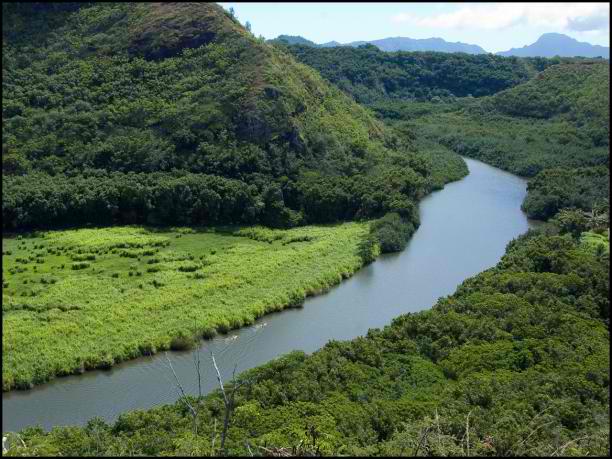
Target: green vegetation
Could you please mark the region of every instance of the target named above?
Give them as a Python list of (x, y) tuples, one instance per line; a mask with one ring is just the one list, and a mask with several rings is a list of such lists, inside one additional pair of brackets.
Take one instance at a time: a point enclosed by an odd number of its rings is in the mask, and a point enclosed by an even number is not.
[[(226, 444), (228, 454), (245, 455), (278, 453), (340, 455), (470, 455), (502, 456), (585, 455), (606, 456), (609, 451), (609, 253), (592, 250), (584, 243), (552, 227), (544, 232), (531, 232), (510, 243), (499, 265), (465, 281), (453, 295), (440, 300), (431, 310), (400, 316), (382, 330), (370, 330), (367, 335), (348, 342), (332, 342), (310, 356), (297, 351), (240, 375), (234, 411)], [(219, 390), (201, 399), (189, 398), (198, 411), (195, 435), (193, 421), (185, 402), (124, 414), (111, 426), (96, 418), (83, 427), (57, 427), (48, 433), (31, 427), (19, 433), (26, 446), (13, 448), (10, 454), (95, 455), (143, 454), (148, 455), (220, 455), (219, 441), (212, 442), (223, 418), (223, 400)]]
[(412, 126), (426, 138), (437, 141), (457, 153), (478, 159), (526, 177), (534, 177), (529, 183), (527, 197), (522, 208), (533, 218), (549, 219), (564, 207), (573, 207), (588, 211), (597, 206), (606, 205), (609, 191), (609, 116), (607, 95), (609, 91), (609, 64), (605, 62), (587, 62), (551, 66), (529, 82), (490, 97), (458, 103), (454, 106), (437, 108), (433, 103), (419, 109), (412, 107), (404, 112), (405, 119), (409, 119), (414, 112), (417, 117)]
[(279, 230), (260, 228), (190, 231), (183, 229), (148, 230), (140, 227), (123, 227), (47, 232), (30, 237), (3, 238), (3, 389), (28, 388), (57, 376), (98, 368), (106, 368), (118, 362), (166, 349), (182, 349), (202, 338), (249, 324), (267, 312), (301, 305), (306, 296), (324, 291), (354, 273), (363, 263), (357, 252), (358, 244), (367, 234), (367, 224), (348, 223), (342, 225)]
[(364, 263), (369, 263), (375, 260), (377, 256), (382, 253), (397, 252), (404, 249), (410, 237), (416, 229), (409, 220), (394, 212), (386, 214), (383, 218), (371, 222), (368, 235), (363, 238), (358, 246), (358, 253)]
[(609, 255), (609, 234), (600, 234), (592, 232), (584, 232), (581, 238), (581, 242), (596, 253), (601, 254), (605, 251)]
[(487, 54), (474, 55), (461, 53), (427, 52), (385, 52), (372, 45), (319, 48), (300, 44), (288, 46), (279, 41), (275, 45), (289, 52), (299, 61), (316, 69), (324, 78), (333, 83), (361, 103), (370, 105), (378, 101), (397, 100), (408, 100), (425, 101), (433, 99), (440, 100), (451, 100), (456, 97), (491, 95), (529, 80), (536, 72), (548, 66), (561, 62), (561, 59), (519, 58), (508, 58)]
[(532, 81), (487, 98), (469, 99), (447, 104), (424, 103), (420, 104), (395, 103), (386, 109), (390, 122), (407, 130), (413, 129), (424, 142), (436, 143), (459, 154), (469, 156), (526, 177), (533, 177), (528, 186), (528, 195), (522, 207), (530, 217), (546, 220), (554, 216), (560, 209), (572, 207), (588, 211), (601, 206), (607, 207), (609, 188), (609, 161), (608, 130), (609, 118), (607, 103), (609, 63), (587, 63), (556, 65), (549, 68)]
[[(96, 418), (85, 427), (25, 428), (9, 455), (177, 455), (246, 454), (299, 455), (609, 455), (609, 62), (600, 60), (520, 58), (434, 53), (384, 53), (372, 46), (332, 48), (265, 44), (216, 4), (123, 3), (3, 4), (3, 230), (144, 223), (151, 225), (27, 233), (3, 238), (3, 389), (28, 388), (57, 376), (81, 372), (167, 349), (186, 350), (203, 338), (251, 323), (267, 312), (300, 305), (306, 296), (325, 290), (384, 252), (401, 250), (418, 225), (417, 203), (425, 194), (467, 174), (463, 154), (530, 178), (525, 212), (549, 222), (510, 243), (500, 264), (470, 279), (428, 311), (400, 316), (386, 327), (348, 342), (331, 342), (310, 356), (297, 351), (239, 375), (234, 403), (225, 452), (216, 441), (226, 406), (220, 392), (122, 416), (111, 426)], [(281, 230), (271, 228), (374, 218), (380, 220)], [(189, 405), (198, 407), (197, 419), (192, 418)]]
[(526, 177), (533, 177), (528, 186), (528, 194), (523, 209), (533, 218), (548, 219), (562, 208), (574, 206), (587, 211), (607, 200), (609, 186), (608, 159), (608, 147), (596, 146), (586, 137), (584, 129), (577, 127), (566, 121), (525, 119), (490, 113), (474, 114), (463, 108), (449, 112), (426, 104), (430, 107), (421, 107), (427, 114), (410, 122), (396, 121), (407, 124), (430, 142), (439, 142), (442, 148), (448, 148), (459, 154), (475, 158)]
[(375, 217), (410, 206), (446, 178), (444, 167), (432, 178), (427, 154), (417, 153), (414, 148), (310, 68), (297, 63), (291, 55), (254, 37), (218, 5), (201, 3), (169, 4), (118, 2), (69, 5), (41, 4), (3, 4), (3, 227), (8, 230), (82, 225), (135, 224), (166, 225), (261, 224), (277, 227)]
[(370, 107), (402, 137), (410, 139), (415, 148), (427, 156), (441, 174), (440, 180), (433, 171), (430, 182), (443, 184), (462, 170), (455, 166), (452, 153), (472, 157), (525, 177), (533, 177), (523, 207), (530, 217), (547, 220), (560, 210), (573, 207), (587, 211), (607, 204), (609, 185), (609, 63), (600, 59), (560, 58), (507, 58), (498, 56), (437, 53), (382, 52), (372, 46), (360, 47), (315, 48), (307, 46), (278, 44), (280, 48), (287, 49), (299, 60), (319, 70), (324, 77), (360, 102)]
[(412, 224), (408, 222), (397, 213), (389, 213), (382, 218), (374, 222), (370, 226), (370, 234), (377, 240), (380, 247), (381, 253), (397, 252), (404, 249), (408, 240), (416, 229)]

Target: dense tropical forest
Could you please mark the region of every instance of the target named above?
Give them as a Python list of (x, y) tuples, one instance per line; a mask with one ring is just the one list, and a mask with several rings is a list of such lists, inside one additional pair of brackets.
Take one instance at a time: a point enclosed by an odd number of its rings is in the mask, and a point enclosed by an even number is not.
[(462, 54), (403, 52), (390, 53), (381, 51), (372, 46), (327, 48), (277, 44), (303, 62), (317, 69), (321, 74), (359, 102), (373, 109), (382, 120), (410, 136), (421, 151), (441, 151), (448, 149), (461, 155), (472, 157), (522, 176), (531, 178), (528, 196), (524, 204), (525, 211), (533, 218), (549, 219), (564, 207), (575, 207), (589, 212), (606, 210), (609, 186), (609, 99), (603, 96), (609, 94), (609, 61), (600, 59), (562, 58), (525, 58)]
[(609, 246), (561, 232), (557, 225), (544, 232), (531, 232), (511, 243), (506, 254), (497, 266), (465, 281), (454, 294), (439, 301), (431, 310), (400, 316), (382, 330), (372, 329), (367, 336), (344, 342), (332, 342), (310, 356), (298, 351), (242, 374), (232, 383), (226, 382), (225, 391), (234, 395), (233, 415), (223, 452), (218, 438), (226, 404), (220, 391), (199, 399), (189, 397), (172, 405), (124, 414), (111, 426), (96, 418), (83, 427), (56, 427), (48, 434), (37, 428), (27, 428), (20, 434), (27, 447), (14, 449), (13, 454), (66, 455), (211, 455), (216, 454), (249, 455), (249, 450), (258, 454), (333, 455), (577, 455), (606, 455), (609, 447)]
[(332, 341), (312, 354), (296, 351), (239, 374), (207, 396), (182, 395), (176, 403), (124, 413), (112, 424), (96, 417), (83, 426), (31, 427), (5, 435), (10, 447), (3, 455), (202, 455), (364, 455), (609, 456), (609, 61), (600, 59), (511, 57), (425, 52), (383, 52), (373, 46), (324, 48), (266, 42), (243, 27), (234, 15), (216, 4), (196, 3), (3, 3), (3, 390), (28, 389), (58, 376), (82, 372), (165, 350), (189, 350), (205, 338), (250, 324), (267, 312), (300, 305), (307, 296), (325, 291), (383, 253), (401, 251), (419, 225), (418, 202), (429, 193), (468, 174), (462, 154), (530, 179), (523, 210), (544, 223), (509, 243), (499, 264), (466, 280), (429, 310), (401, 315), (390, 324), (349, 341)]
[[(381, 216), (391, 210), (411, 220), (415, 201), (432, 189), (430, 160), (323, 79), (314, 71), (251, 35), (231, 15), (215, 4), (180, 4), (94, 3), (90, 4), (4, 4), (3, 14), (3, 227), (10, 230), (64, 225), (129, 223), (172, 224), (260, 223), (277, 227)], [(168, 209), (167, 202), (180, 203), (180, 208)]]
[(370, 44), (354, 47), (315, 48), (311, 46), (301, 45), (284, 45), (281, 41), (273, 43), (289, 52), (300, 61), (318, 70), (322, 76), (355, 98), (359, 103), (368, 104), (381, 100), (409, 100), (427, 101), (434, 97), (441, 98), (490, 95), (529, 80), (536, 72), (561, 61), (558, 59), (526, 58), (528, 59), (507, 58), (486, 54), (445, 53), (441, 52), (385, 52)]

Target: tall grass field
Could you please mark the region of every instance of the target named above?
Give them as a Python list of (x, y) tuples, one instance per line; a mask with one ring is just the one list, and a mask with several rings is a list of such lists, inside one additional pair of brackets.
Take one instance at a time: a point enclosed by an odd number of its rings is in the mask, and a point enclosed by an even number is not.
[(368, 231), (367, 223), (346, 223), (341, 225), (275, 230), (260, 227), (203, 229), (179, 228), (156, 230), (139, 227), (121, 227), (56, 231), (3, 238), (3, 329), (2, 378), (3, 390), (31, 388), (56, 376), (77, 373), (96, 368), (108, 368), (118, 362), (167, 349), (187, 349), (202, 338), (250, 324), (265, 313), (301, 305), (306, 296), (323, 291), (355, 272), (363, 264), (357, 247)]

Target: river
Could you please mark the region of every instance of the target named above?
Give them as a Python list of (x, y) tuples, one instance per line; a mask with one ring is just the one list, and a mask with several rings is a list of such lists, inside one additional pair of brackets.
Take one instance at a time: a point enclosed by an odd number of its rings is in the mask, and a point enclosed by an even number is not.
[[(230, 378), (234, 367), (238, 372), (254, 367), (293, 350), (316, 351), (331, 339), (346, 340), (365, 334), (369, 328), (384, 326), (401, 313), (416, 312), (431, 307), (439, 297), (451, 294), (462, 281), (496, 264), (504, 253), (507, 242), (528, 230), (532, 223), (519, 208), (526, 194), (526, 182), (520, 178), (475, 160), (464, 158), (471, 173), (467, 177), (429, 195), (420, 204), (421, 223), (404, 252), (383, 256), (325, 294), (307, 299), (302, 308), (287, 310), (262, 317), (253, 326), (228, 333), (202, 343), (200, 350), (202, 370), (202, 390), (207, 393), (218, 386), (209, 353), (214, 352), (223, 377)], [(48, 430), (55, 425), (83, 424), (96, 415), (112, 422), (123, 412), (174, 402), (179, 396), (174, 377), (164, 353), (123, 363), (107, 371), (92, 371), (82, 375), (63, 377), (28, 391), (14, 391), (2, 394), (2, 431), (14, 431), (37, 424)], [(168, 354), (178, 378), (187, 392), (197, 395), (198, 387), (192, 352), (173, 352)]]

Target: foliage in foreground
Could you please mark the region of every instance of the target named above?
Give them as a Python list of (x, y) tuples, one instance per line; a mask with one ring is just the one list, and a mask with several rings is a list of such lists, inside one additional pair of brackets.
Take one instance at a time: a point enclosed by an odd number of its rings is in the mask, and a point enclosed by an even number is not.
[[(228, 453), (268, 455), (273, 453), (375, 455), (486, 455), (490, 456), (551, 455), (608, 455), (609, 421), (609, 252), (593, 250), (587, 241), (560, 234), (553, 227), (543, 232), (531, 232), (510, 243), (504, 257), (495, 267), (465, 281), (452, 296), (441, 299), (431, 310), (400, 316), (384, 329), (371, 329), (366, 336), (345, 342), (333, 341), (310, 356), (298, 351), (242, 374), (228, 439)], [(57, 427), (48, 433), (30, 427), (19, 434), (27, 447), (15, 447), (10, 453), (78, 455), (122, 454), (171, 455), (220, 455), (218, 436), (223, 404), (219, 391), (191, 403), (198, 406), (197, 431), (194, 435), (191, 415), (183, 401), (149, 410), (123, 414), (113, 426), (94, 419), (84, 427)]]
[(3, 239), (3, 321), (2, 366), (3, 390), (32, 387), (56, 376), (81, 372), (95, 368), (107, 368), (118, 362), (170, 348), (186, 349), (200, 339), (246, 325), (268, 312), (301, 305), (306, 296), (324, 291), (354, 273), (364, 263), (357, 251), (358, 244), (367, 234), (367, 224), (348, 223), (343, 225), (280, 230), (261, 228), (244, 228), (233, 232), (197, 231), (186, 228), (154, 231), (136, 227), (123, 227), (47, 232), (37, 236)]

